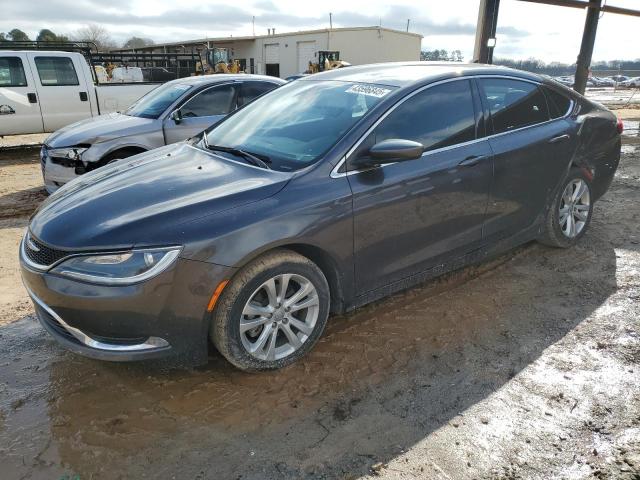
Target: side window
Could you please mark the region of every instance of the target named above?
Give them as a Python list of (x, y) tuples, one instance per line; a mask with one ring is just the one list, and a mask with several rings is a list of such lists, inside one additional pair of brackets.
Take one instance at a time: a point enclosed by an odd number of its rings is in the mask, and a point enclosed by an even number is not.
[(197, 117), (221, 115), (226, 115), (235, 109), (234, 98), (235, 100), (236, 87), (233, 85), (224, 85), (213, 87), (199, 93), (185, 103), (180, 109), (183, 117)]
[(387, 116), (375, 130), (375, 141), (378, 142), (392, 138), (412, 140), (422, 143), (427, 151), (466, 142), (475, 139), (475, 125), (474, 110), (471, 89), (469, 81), (464, 80), (445, 83), (429, 88), (407, 100)]
[(241, 85), (240, 92), (238, 98), (238, 108), (250, 102), (256, 98), (272, 90), (278, 86), (278, 85), (272, 83), (264, 82), (246, 82)]
[(522, 81), (496, 78), (496, 79), (480, 79), (481, 89), (490, 111), (494, 132), (496, 134), (509, 131), (549, 120), (546, 100), (540, 89), (534, 84)]
[(35, 63), (42, 86), (68, 86), (79, 85), (78, 78), (72, 60), (67, 57), (35, 57)]
[(2, 57), (0, 60), (0, 87), (23, 87), (27, 86), (27, 82), (22, 62), (19, 57)]
[(555, 90), (546, 86), (543, 87), (548, 102), (551, 118), (553, 119), (562, 117), (567, 114), (571, 105), (571, 101), (569, 98)]

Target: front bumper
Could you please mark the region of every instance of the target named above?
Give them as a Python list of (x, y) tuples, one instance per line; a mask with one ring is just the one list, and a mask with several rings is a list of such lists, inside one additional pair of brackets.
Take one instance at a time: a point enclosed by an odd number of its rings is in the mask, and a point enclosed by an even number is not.
[(49, 154), (46, 146), (43, 146), (40, 152), (40, 156), (43, 179), (47, 191), (50, 195), (65, 184), (79, 176), (76, 172), (74, 167), (70, 166), (65, 166), (54, 162)]
[(21, 269), (23, 281), (32, 299), (40, 323), (62, 346), (77, 353), (100, 360), (121, 361), (141, 360), (164, 357), (173, 357), (182, 364), (197, 365), (206, 363), (208, 358), (208, 342), (209, 316), (206, 310), (209, 299), (219, 282), (230, 277), (232, 268), (179, 258), (168, 270), (144, 282), (123, 286), (100, 286), (73, 280), (52, 274), (46, 271), (36, 271), (26, 263), (21, 252)]

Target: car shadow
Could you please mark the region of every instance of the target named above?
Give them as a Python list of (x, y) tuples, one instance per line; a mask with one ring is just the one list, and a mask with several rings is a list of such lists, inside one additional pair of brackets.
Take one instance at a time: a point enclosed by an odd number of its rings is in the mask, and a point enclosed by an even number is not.
[[(466, 269), (363, 308), (350, 315), (332, 318), (318, 346), (302, 361), (281, 371), (250, 374), (237, 371), (216, 354), (205, 368), (185, 371), (154, 363), (121, 364), (101, 363), (65, 352), (27, 319), (0, 330), (19, 360), (10, 368), (31, 374), (16, 373), (16, 383), (28, 382), (37, 393), (34, 401), (25, 403), (13, 414), (37, 417), (48, 438), (46, 450), (52, 470), (87, 478), (100, 474), (108, 464), (109, 476), (129, 478), (175, 476), (179, 478), (314, 478), (355, 477), (366, 473), (374, 462), (387, 462), (497, 390), (600, 307), (616, 289), (616, 254), (605, 231), (596, 224), (589, 234), (572, 250), (556, 250), (532, 243), (488, 263)], [(0, 435), (1, 443), (14, 443), (20, 429), (5, 428)], [(21, 339), (20, 325), (28, 323), (37, 334)], [(24, 467), (16, 463), (15, 472), (24, 474)]]

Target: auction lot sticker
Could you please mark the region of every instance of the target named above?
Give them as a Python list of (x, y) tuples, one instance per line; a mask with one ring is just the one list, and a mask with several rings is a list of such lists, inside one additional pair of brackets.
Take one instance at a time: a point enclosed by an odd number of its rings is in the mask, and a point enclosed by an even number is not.
[(370, 85), (355, 84), (345, 91), (348, 93), (354, 93), (381, 98), (388, 94), (392, 90)]

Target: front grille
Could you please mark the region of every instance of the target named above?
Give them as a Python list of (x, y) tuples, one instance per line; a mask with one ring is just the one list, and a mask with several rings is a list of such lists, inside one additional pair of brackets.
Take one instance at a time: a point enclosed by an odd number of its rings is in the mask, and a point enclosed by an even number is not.
[(83, 167), (84, 165), (81, 161), (72, 159), (70, 159), (63, 157), (56, 157), (50, 156), (49, 159), (50, 159), (52, 163), (60, 165), (66, 167), (70, 168)]
[(51, 248), (38, 241), (28, 232), (25, 241), (24, 250), (28, 259), (36, 264), (43, 266), (49, 266), (70, 255), (70, 252)]

